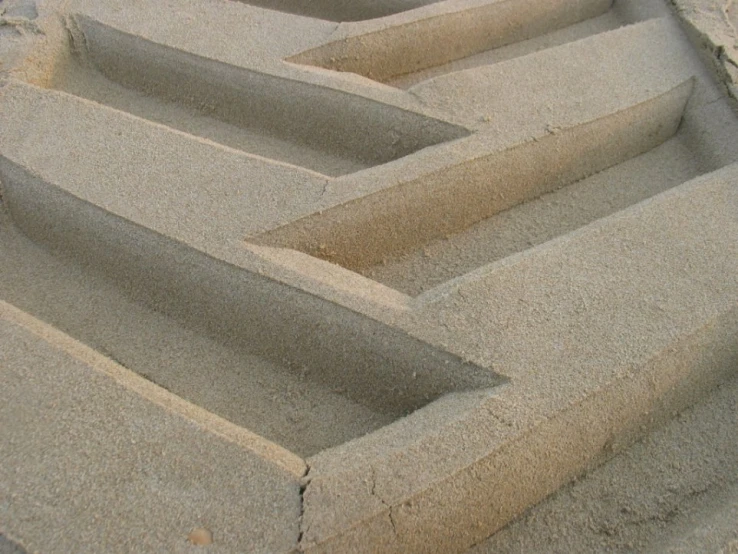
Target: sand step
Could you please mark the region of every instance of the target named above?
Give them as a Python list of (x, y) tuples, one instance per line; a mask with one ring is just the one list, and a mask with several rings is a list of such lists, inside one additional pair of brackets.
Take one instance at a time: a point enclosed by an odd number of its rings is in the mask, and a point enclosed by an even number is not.
[[(346, 37), (290, 57), (291, 62), (358, 74), (380, 82), (387, 82), (399, 77), (420, 71), (555, 31), (591, 18), (599, 17), (610, 9), (613, 0), (506, 0), (469, 8), (459, 1), (460, 8), (442, 13), (432, 13), (408, 23), (401, 23), (364, 34)], [(455, 4), (448, 1), (447, 6), (452, 9)]]
[[(512, 42), (504, 46), (499, 46), (442, 64), (420, 70), (414, 70), (409, 73), (389, 79), (386, 84), (403, 89), (407, 89), (421, 82), (440, 76), (477, 67), (489, 66), (502, 62), (593, 37), (622, 27), (669, 16), (669, 11), (665, 6), (653, 2), (633, 3), (617, 1), (612, 3), (611, 7), (601, 15), (588, 18), (580, 22), (525, 39)], [(626, 42), (618, 47), (628, 47)]]
[[(3, 88), (3, 104), (8, 119), (29, 122), (27, 129), (2, 136), (2, 155), (83, 200), (144, 227), (162, 233), (199, 248), (239, 237), (254, 225), (259, 226), (278, 219), (286, 198), (300, 198), (318, 195), (328, 179), (323, 175), (290, 165), (247, 154), (128, 114), (66, 93), (40, 88), (20, 82), (11, 82)], [(42, 148), (23, 148), (25, 136), (49, 149), (58, 149), (61, 155), (49, 159)], [(120, 173), (125, 168), (128, 186), (121, 186)]]
[(554, 129), (548, 135), (488, 154), (430, 176), (389, 189), (305, 218), (249, 240), (263, 245), (296, 249), (354, 270), (361, 270), (463, 230), (502, 211), (572, 183), (653, 149), (672, 137), (678, 128), (693, 87), (692, 81), (687, 81), (675, 88), (646, 102), (591, 122), (566, 129)]
[(590, 37), (620, 28), (628, 23), (612, 9), (603, 14), (529, 39), (513, 42), (504, 46), (497, 47), (441, 64), (397, 76), (385, 81), (387, 85), (407, 90), (417, 84), (436, 77), (478, 67), (483, 67), (491, 65)]
[(66, 63), (58, 65), (50, 82), (52, 88), (85, 98), (251, 153), (282, 161), (329, 175), (341, 175), (397, 159), (428, 146), (466, 136), (469, 132), (457, 126), (342, 92), (232, 66), (143, 40), (83, 16), (69, 18), (70, 40)]
[[(510, 78), (527, 79), (531, 70), (551, 93), (529, 101), (525, 119), (516, 107), (515, 94), (483, 95), (483, 87), (469, 87), (467, 112), (486, 101), (495, 114), (493, 122), (477, 124), (479, 131), (454, 143), (426, 148), (396, 161), (330, 181), (320, 174), (226, 148), (210, 143), (67, 93), (16, 83), (6, 85), (10, 118), (35, 122), (27, 131), (52, 148), (55, 143), (66, 155), (52, 159), (32, 150), (19, 148), (19, 136), (8, 135), (4, 154), (38, 174), (64, 180), (63, 189), (131, 221), (206, 250), (213, 241), (260, 237), (257, 242), (320, 254), (320, 244), (347, 257), (365, 252), (372, 257), (363, 263), (344, 262), (352, 268), (373, 265), (392, 252), (372, 250), (360, 241), (339, 249), (319, 235), (307, 246), (289, 239), (273, 240), (285, 220), (295, 220), (283, 232), (307, 223), (299, 218), (309, 214), (327, 230), (333, 213), (348, 212), (388, 195), (415, 193), (395, 204), (413, 202), (419, 207), (439, 202), (423, 192), (429, 187), (447, 187), (455, 195), (464, 187), (481, 187), (481, 196), (468, 198), (475, 204), (467, 213), (460, 202), (454, 222), (444, 215), (443, 234), (458, 231), (496, 212), (610, 166), (655, 147), (671, 136), (684, 108), (667, 93), (696, 73), (691, 64), (679, 63), (678, 51), (661, 63), (652, 61), (659, 56), (633, 56), (643, 45), (642, 38), (651, 35), (651, 46), (669, 51), (671, 25), (657, 20), (495, 66), (495, 71), (483, 71), (484, 83), (490, 86)], [(544, 151), (556, 156), (556, 149), (586, 131), (582, 124), (605, 126), (612, 124), (622, 136), (596, 135), (591, 144), (602, 150), (601, 158), (568, 173), (561, 165), (548, 167), (548, 176), (559, 175), (549, 183), (545, 174), (537, 175), (539, 188), (521, 182), (523, 190), (506, 183), (506, 190), (495, 190), (487, 181), (486, 166), (527, 151)], [(461, 103), (453, 100), (458, 84), (466, 86), (470, 71), (432, 81), (415, 90), (418, 96), (453, 113)], [(584, 79), (591, 61), (619, 41), (633, 47), (623, 47), (599, 67), (610, 79)], [(561, 62), (572, 59), (567, 70), (581, 75), (581, 85), (566, 91), (552, 85)], [(438, 236), (439, 217), (424, 213), (420, 227), (433, 229), (414, 240), (421, 245)], [(635, 82), (622, 68), (634, 65), (636, 71), (660, 67), (661, 72)], [(119, 187), (118, 170), (125, 166), (135, 187)], [(439, 127), (457, 131), (461, 128), (431, 118), (431, 132)], [(652, 115), (629, 130), (627, 122), (638, 113)], [(160, 184), (164, 175), (176, 182), (176, 194)], [(127, 34), (101, 27), (103, 34), (131, 40)], [(497, 196), (494, 205), (480, 204), (485, 194)], [(147, 137), (157, 142), (157, 156), (153, 158)], [(636, 139), (622, 149), (616, 146), (629, 135)], [(371, 102), (389, 110), (389, 118), (393, 117), (395, 107)], [(415, 179), (397, 178), (398, 173), (416, 174)], [(397, 240), (395, 249), (405, 251), (409, 246)], [(437, 164), (444, 156), (456, 162)], [(465, 173), (463, 180), (453, 176), (454, 171)], [(197, 164), (182, 164), (180, 160), (198, 160)], [(700, 85), (695, 90), (700, 97), (705, 96)], [(648, 129), (658, 129), (651, 137)]]
[(431, 241), (423, 247), (409, 251), (403, 255), (388, 258), (382, 263), (360, 270), (366, 277), (413, 296), (419, 295), (454, 279), (562, 236), (699, 176), (707, 168), (690, 146), (691, 140), (699, 130), (692, 128), (681, 128), (677, 135), (650, 151), (558, 190), (503, 211), (475, 224), (461, 232)]
[[(680, 38), (678, 25), (670, 18), (653, 18), (648, 20), (514, 59), (439, 76), (413, 86), (410, 93), (439, 111), (470, 120), (483, 118), (489, 127), (501, 136), (526, 138), (545, 127), (566, 127), (598, 118), (610, 112), (626, 109), (630, 105), (645, 101), (657, 92), (664, 92), (692, 76), (703, 75), (704, 71), (689, 48)], [(706, 93), (705, 84), (700, 84), (695, 91), (698, 95), (697, 104), (714, 100), (714, 92)]]
[[(6, 159), (0, 157), (0, 178), (3, 183), (3, 198), (14, 224), (31, 239), (75, 260), (93, 280), (96, 273), (105, 285), (102, 295), (115, 298), (124, 313), (137, 312), (140, 319), (171, 318), (176, 324), (161, 338), (165, 344), (182, 344), (193, 333), (214, 339), (204, 341), (219, 356), (250, 368), (251, 376), (242, 379), (259, 381), (262, 371), (273, 378), (308, 390), (325, 389), (317, 395), (306, 394), (310, 403), (334, 395), (345, 398), (332, 404), (342, 411), (341, 403), (358, 406), (351, 412), (371, 425), (406, 415), (449, 393), (491, 388), (504, 382), (498, 375), (371, 318), (343, 308), (230, 263), (225, 262), (92, 205)], [(19, 307), (50, 320), (82, 341), (105, 352), (122, 353), (134, 371), (148, 374), (150, 357), (137, 358), (132, 352), (137, 342), (147, 342), (145, 326), (122, 334), (115, 331), (118, 316), (106, 320), (104, 313), (116, 314), (117, 309), (104, 309), (91, 334), (75, 333), (75, 315), (66, 308), (67, 298)], [(180, 359), (186, 373), (196, 372), (192, 379), (222, 379), (211, 364), (191, 366), (191, 360)], [(4, 255), (10, 267), (23, 268), (24, 252)], [(22, 271), (9, 279), (21, 288), (33, 276)], [(81, 302), (84, 292), (67, 283), (63, 286)], [(358, 435), (367, 431), (362, 423), (346, 422)], [(53, 294), (55, 284), (40, 284), (41, 295)], [(172, 385), (165, 380), (160, 384), (181, 389), (181, 374)], [(274, 423), (269, 417), (256, 427), (268, 429)], [(338, 429), (330, 436), (346, 438), (347, 431)], [(227, 372), (223, 383), (235, 377)], [(299, 425), (299, 418), (285, 424)], [(23, 294), (14, 302), (23, 304)], [(258, 388), (268, 393), (268, 384)], [(333, 445), (330, 438), (321, 447)], [(157, 351), (151, 344), (148, 353)]]
[[(55, 254), (22, 234), (6, 220), (0, 227), (0, 273), (4, 300), (44, 321), (117, 363), (183, 399), (283, 447), (298, 456), (305, 457), (373, 431), (390, 423), (402, 415), (401, 407), (353, 401), (351, 387), (337, 380), (321, 384), (319, 376), (325, 368), (286, 363), (288, 357), (269, 360), (238, 340), (224, 341), (223, 335), (213, 337), (196, 326), (171, 315), (172, 298), (161, 298), (156, 302), (145, 291), (146, 283), (116, 280), (95, 265)], [(151, 277), (156, 269), (148, 265), (129, 268)], [(163, 282), (175, 277), (159, 275)], [(207, 313), (201, 312), (195, 316), (204, 319)]]
[[(615, 180), (619, 178), (633, 183), (631, 203), (695, 177), (702, 171), (692, 162), (670, 164), (681, 171), (657, 171), (658, 177), (648, 177), (651, 187), (641, 187), (638, 174), (647, 175), (651, 166), (667, 163), (671, 155), (685, 162), (685, 144), (681, 138), (640, 161), (634, 160), (672, 138), (682, 122), (688, 95), (686, 81), (704, 72), (678, 36), (678, 29), (669, 18), (656, 18), (491, 66), (475, 68), (438, 77), (413, 87), (412, 93), (429, 105), (467, 121), (486, 113), (475, 135), (461, 141), (471, 153), (455, 166), (351, 200), (248, 240), (265, 245), (295, 249), (360, 272), (412, 295), (494, 260), (475, 249), (479, 255), (460, 261), (458, 247), (474, 236), (492, 251), (510, 254), (577, 227), (559, 225), (561, 221), (585, 223), (609, 213), (599, 200), (608, 194), (615, 199), (609, 210), (626, 208)], [(520, 209), (521, 218), (504, 216), (511, 234), (507, 247), (494, 238), (498, 221), (487, 220), (498, 214), (613, 167), (609, 174), (576, 186), (585, 191), (590, 183), (604, 187), (597, 195), (569, 200), (571, 217), (553, 219), (547, 232), (544, 217), (524, 223), (537, 231), (523, 234), (514, 230), (534, 208), (526, 205)], [(713, 101), (715, 93), (698, 81), (690, 104), (694, 110)], [(691, 137), (702, 135), (701, 123), (689, 124), (684, 134)], [(598, 78), (593, 78), (592, 68), (596, 63)], [(561, 82), (561, 71), (571, 78)]]

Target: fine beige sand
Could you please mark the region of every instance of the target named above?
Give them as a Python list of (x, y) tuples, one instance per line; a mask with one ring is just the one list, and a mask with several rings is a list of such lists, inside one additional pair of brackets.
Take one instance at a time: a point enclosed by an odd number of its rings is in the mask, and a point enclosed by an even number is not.
[[(729, 554), (738, 551), (738, 381), (733, 380), (720, 388), (699, 405), (675, 416), (673, 420), (605, 465), (590, 472), (529, 511), (506, 528), (468, 552), (475, 554), (542, 552), (558, 553), (631, 552), (684, 554), (702, 552)], [(675, 4), (695, 35), (726, 48), (722, 61), (728, 86), (738, 84), (738, 3), (734, 0), (677, 0)], [(393, 275), (393, 267), (381, 268), (384, 275)], [(689, 148), (678, 159), (687, 161)]]
[[(738, 163), (736, 95), (738, 79), (738, 0), (674, 0), (686, 35), (672, 22), (673, 6), (660, 0), (580, 1), (571, 13), (554, 6), (527, 27), (501, 25), (499, 43), (487, 43), (471, 17), (486, 25), (498, 14), (480, 1), (454, 21), (454, 32), (467, 23), (473, 30), (451, 57), (422, 43), (407, 59), (387, 52), (413, 35), (412, 9), (428, 10), (423, 30), (444, 37), (443, 6), (429, 0), (310, 2), (255, 0), (217, 4), (226, 26), (229, 10), (253, 6), (275, 10), (245, 29), (244, 48), (228, 48), (206, 32), (196, 54), (177, 49), (191, 39), (177, 27), (147, 26), (145, 8), (128, 14), (79, 0), (80, 12), (60, 23), (50, 16), (37, 28), (35, 2), (4, 0), (0, 37), (3, 107), (0, 123), (10, 122), (0, 137), (0, 298), (137, 376), (250, 433), (306, 466), (289, 479), (290, 538), (299, 548), (374, 525), (366, 541), (380, 541), (411, 525), (397, 515), (413, 498), (457, 477), (455, 452), (443, 456), (422, 444), (453, 444), (452, 427), (470, 436), (465, 470), (487, 455), (480, 417), (500, 441), (561, 413), (593, 396), (670, 349), (671, 320), (626, 333), (631, 348), (621, 357), (607, 336), (586, 346), (612, 355), (612, 372), (588, 361), (559, 381), (558, 369), (570, 367), (564, 356), (531, 368), (529, 352), (553, 353), (560, 344), (543, 336), (514, 336), (515, 346), (489, 338), (516, 320), (474, 319), (487, 300), (484, 279), (533, 253), (544, 257), (573, 237), (618, 225), (617, 214), (659, 209), (649, 201), (691, 180)], [(665, 420), (638, 442), (613, 458), (606, 444), (545, 483), (554, 488), (589, 467), (587, 472), (483, 542), (472, 530), (462, 541), (475, 554), (529, 552), (737, 552), (738, 544), (738, 383), (733, 377), (686, 410), (657, 415)], [(585, 334), (545, 307), (529, 314), (543, 328)], [(270, 37), (296, 14), (300, 31), (278, 44)], [(608, 307), (610, 284), (603, 279), (594, 301)], [(348, 36), (342, 21), (364, 25), (365, 36)], [(496, 288), (498, 298), (516, 294), (517, 280)], [(96, 21), (94, 16), (143, 32), (141, 37)], [(651, 294), (649, 307), (631, 313), (667, 312)], [(365, 451), (388, 465), (363, 467)], [(572, 313), (590, 313), (583, 293)], [(691, 318), (673, 335), (692, 337)], [(586, 348), (572, 340), (565, 346), (585, 358)], [(619, 266), (612, 277), (627, 282), (628, 267)], [(277, 520), (264, 524), (268, 531), (289, 529)], [(598, 324), (624, 315), (615, 306)], [(312, 499), (315, 525), (303, 524)], [(17, 549), (0, 535), (0, 553)], [(395, 26), (370, 22), (396, 15)], [(390, 500), (380, 496), (382, 470)], [(521, 382), (535, 390), (510, 393)], [(603, 75), (589, 79), (592, 65)], [(632, 259), (654, 257), (645, 250)]]
[(474, 554), (542, 552), (558, 553), (623, 552), (684, 554), (702, 552), (729, 554), (738, 550), (738, 444), (735, 427), (738, 423), (738, 380), (721, 387), (701, 404), (674, 416), (672, 421), (605, 465), (592, 471), (576, 482), (567, 486), (483, 543), (469, 551)]

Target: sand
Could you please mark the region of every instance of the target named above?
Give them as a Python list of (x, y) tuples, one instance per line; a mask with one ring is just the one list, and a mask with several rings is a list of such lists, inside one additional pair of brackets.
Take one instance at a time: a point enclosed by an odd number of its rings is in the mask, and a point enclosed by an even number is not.
[[(738, 550), (738, 456), (736, 400), (737, 388), (734, 380), (718, 390), (697, 407), (685, 411), (624, 453), (558, 492), (497, 534), (469, 551), (476, 553), (499, 552), (667, 552), (671, 553), (704, 552), (726, 553)], [(674, 3), (694, 33), (724, 46), (726, 53), (717, 59), (728, 75), (728, 87), (738, 82), (734, 70), (738, 54), (738, 4), (731, 0), (723, 1), (678, 0)]]
[(736, 398), (738, 383), (733, 381), (721, 387), (701, 404), (680, 414), (642, 441), (606, 464), (566, 487), (485, 542), (472, 549), (472, 553), (563, 552), (731, 552), (738, 544), (738, 474), (738, 446), (736, 442)]
[[(5, 387), (0, 444), (0, 548), (47, 552), (91, 550), (188, 551), (206, 534), (214, 551), (316, 551), (474, 552), (713, 551), (735, 548), (736, 389), (738, 313), (738, 120), (735, 115), (738, 5), (700, 0), (586, 0), (321, 2), (190, 0), (164, 11), (158, 1), (2, 0), (0, 34), (0, 330)], [(145, 536), (148, 523), (157, 529), (140, 544), (120, 531), (127, 526)], [(21, 463), (23, 451), (38, 459), (38, 467)]]

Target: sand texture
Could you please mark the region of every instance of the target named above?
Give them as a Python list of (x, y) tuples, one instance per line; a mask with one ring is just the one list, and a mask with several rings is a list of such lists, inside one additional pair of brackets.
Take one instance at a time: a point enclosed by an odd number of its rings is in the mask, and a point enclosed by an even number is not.
[(735, 398), (738, 357), (738, 120), (736, 110), (738, 4), (704, 0), (367, 0), (302, 2), (297, 0), (0, 0), (0, 551), (5, 552), (556, 552), (721, 552), (736, 548), (738, 430)]

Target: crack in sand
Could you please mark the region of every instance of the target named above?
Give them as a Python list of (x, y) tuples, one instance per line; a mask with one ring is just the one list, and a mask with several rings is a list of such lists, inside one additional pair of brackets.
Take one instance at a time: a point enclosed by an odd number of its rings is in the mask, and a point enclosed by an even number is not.
[(373, 466), (370, 466), (371, 478), (372, 480), (371, 495), (379, 500), (387, 509), (388, 518), (391, 526), (393, 530), (394, 535), (397, 536), (397, 529), (393, 511), (394, 507), (378, 494), (376, 490), (377, 483), (376, 470)]
[(301, 484), (299, 494), (300, 507), (299, 522), (298, 527), (299, 531), (297, 539), (297, 551), (302, 553), (305, 549), (303, 543), (304, 538), (307, 534), (309, 527), (304, 525), (305, 505), (305, 495), (309, 486), (311, 481), (310, 472), (312, 468), (309, 463), (305, 461), (306, 468), (301, 480)]

